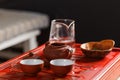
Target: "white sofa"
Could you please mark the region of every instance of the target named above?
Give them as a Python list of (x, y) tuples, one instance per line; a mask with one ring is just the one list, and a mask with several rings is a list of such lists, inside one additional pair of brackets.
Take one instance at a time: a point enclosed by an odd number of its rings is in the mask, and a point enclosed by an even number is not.
[(6, 49), (7, 48), (13, 46), (22, 42), (24, 42), (24, 46), (23, 47), (25, 51), (28, 51), (29, 50), (37, 47), (36, 37), (39, 35), (40, 35), (40, 29), (48, 27), (49, 23), (49, 17), (45, 14), (35, 12), (15, 10), (9, 9), (2, 9), (1, 7), (0, 12), (0, 50)]

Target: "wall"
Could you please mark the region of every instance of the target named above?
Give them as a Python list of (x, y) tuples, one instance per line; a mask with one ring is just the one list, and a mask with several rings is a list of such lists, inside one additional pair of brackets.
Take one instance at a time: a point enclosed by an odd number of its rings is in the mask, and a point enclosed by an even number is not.
[[(70, 18), (75, 20), (76, 22), (76, 42), (80, 42), (81, 43), (89, 41), (93, 41), (105, 39), (114, 39), (116, 42), (116, 46), (120, 46), (120, 10), (120, 1), (116, 1), (96, 0), (7, 0), (1, 4), (1, 7), (8, 8), (23, 10), (26, 10), (40, 12), (45, 13), (49, 15), (51, 20), (55, 18)], [(39, 36), (38, 39), (42, 39), (43, 42), (40, 43), (43, 43), (48, 40), (49, 32), (49, 28), (44, 30), (43, 29), (44, 33), (43, 32), (42, 36), (46, 36), (44, 38)]]

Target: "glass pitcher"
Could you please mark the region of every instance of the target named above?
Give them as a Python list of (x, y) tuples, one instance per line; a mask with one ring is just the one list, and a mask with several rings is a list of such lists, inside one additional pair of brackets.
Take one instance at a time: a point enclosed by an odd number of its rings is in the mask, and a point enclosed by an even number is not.
[(50, 32), (49, 41), (52, 42), (59, 43), (63, 43), (72, 47), (73, 47), (73, 46), (75, 42), (75, 21), (71, 19), (55, 19), (53, 20), (52, 20), (51, 24), (51, 28)]

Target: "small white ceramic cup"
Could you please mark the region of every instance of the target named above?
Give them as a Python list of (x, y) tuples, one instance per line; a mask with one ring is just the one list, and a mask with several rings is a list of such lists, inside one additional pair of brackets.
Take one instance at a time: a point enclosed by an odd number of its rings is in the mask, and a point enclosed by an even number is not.
[(44, 61), (40, 59), (24, 59), (20, 61), (20, 65), (22, 70), (25, 74), (26, 75), (30, 76), (34, 76), (39, 72), (41, 71), (44, 65)]
[(72, 67), (74, 63), (74, 61), (70, 59), (53, 59), (55, 60), (51, 60), (50, 63), (51, 70), (52, 70), (54, 74), (60, 77), (63, 77), (72, 70)]

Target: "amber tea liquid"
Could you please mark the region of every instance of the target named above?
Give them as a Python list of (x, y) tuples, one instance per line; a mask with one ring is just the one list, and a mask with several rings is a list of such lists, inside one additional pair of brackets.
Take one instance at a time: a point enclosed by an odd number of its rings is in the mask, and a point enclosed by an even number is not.
[(68, 45), (72, 48), (74, 48), (75, 42), (74, 40), (57, 40), (55, 41), (56, 40), (50, 42), (57, 43), (61, 43), (65, 45)]

